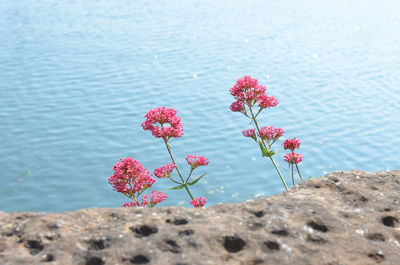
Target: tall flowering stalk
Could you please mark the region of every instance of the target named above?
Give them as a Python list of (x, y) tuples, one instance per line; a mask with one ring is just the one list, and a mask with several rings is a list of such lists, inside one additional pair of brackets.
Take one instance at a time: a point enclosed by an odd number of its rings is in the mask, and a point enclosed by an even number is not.
[(293, 186), (294, 184), (294, 178), (293, 165), (296, 165), (296, 168), (299, 176), (301, 180), (303, 180), (298, 165), (302, 160), (303, 156), (294, 152), (294, 150), (301, 148), (300, 147), (300, 143), (302, 142), (296, 138), (292, 138), (294, 139), (287, 139), (283, 142), (282, 146), (283, 145), (285, 150), (291, 150), (291, 153), (287, 153), (284, 158), (285, 161), (289, 163), (289, 166), (291, 166), (292, 180)]
[(254, 123), (256, 128), (245, 130), (242, 132), (245, 137), (251, 138), (258, 143), (263, 157), (268, 157), (276, 170), (286, 190), (289, 189), (280, 171), (273, 158), (275, 153), (272, 149), (272, 145), (284, 134), (284, 130), (281, 128), (275, 128), (271, 126), (267, 127), (260, 127), (257, 118), (260, 113), (265, 109), (277, 106), (279, 102), (275, 97), (267, 95), (266, 91), (266, 87), (259, 84), (257, 79), (253, 78), (250, 76), (245, 76), (237, 80), (236, 84), (229, 90), (234, 97), (236, 101), (233, 102), (230, 107), (231, 111), (241, 113), (250, 119)]
[[(167, 178), (179, 185), (170, 189), (180, 189), (185, 188), (191, 200), (191, 204), (195, 207), (201, 207), (205, 205), (207, 199), (200, 197), (194, 198), (188, 186), (191, 186), (197, 183), (205, 174), (202, 175), (193, 181), (189, 181), (193, 171), (199, 166), (206, 166), (209, 162), (205, 157), (189, 155), (185, 158), (190, 166), (190, 171), (185, 181), (178, 166), (172, 154), (170, 146), (168, 142), (171, 138), (180, 138), (183, 134), (183, 125), (180, 117), (176, 116), (177, 112), (176, 109), (161, 107), (148, 111), (145, 116), (146, 120), (142, 124), (143, 129), (151, 131), (156, 138), (162, 138), (166, 147), (172, 162), (164, 165), (154, 171), (154, 175), (159, 178)], [(174, 169), (177, 171), (180, 181), (175, 180), (171, 175)]]
[[(133, 158), (128, 157), (123, 159), (122, 159), (114, 165), (113, 170), (114, 170), (114, 174), (108, 178), (109, 183), (113, 186), (114, 190), (123, 194), (131, 199), (132, 201), (124, 204), (123, 207), (146, 207), (152, 208), (157, 204), (165, 200), (167, 197), (164, 193), (160, 192), (154, 191), (150, 194), (150, 202), (148, 202), (148, 195), (142, 195), (143, 192), (149, 188), (154, 184), (155, 180), (150, 172), (145, 169), (141, 163)], [(139, 203), (138, 199), (141, 194), (142, 196), (142, 201), (143, 202)]]

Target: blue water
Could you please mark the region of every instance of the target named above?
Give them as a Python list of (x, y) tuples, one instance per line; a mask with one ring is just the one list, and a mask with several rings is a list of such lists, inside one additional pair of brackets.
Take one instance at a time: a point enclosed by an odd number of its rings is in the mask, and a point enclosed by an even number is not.
[[(151, 171), (170, 160), (160, 138), (156, 139), (139, 127), (147, 110), (160, 106), (176, 108), (184, 123), (184, 137), (169, 141), (182, 170), (187, 173), (184, 157), (188, 154), (205, 155), (210, 161), (209, 167), (197, 170), (208, 175), (193, 190), (194, 195), (206, 197), (209, 205), (242, 201), (283, 191), (283, 187), (270, 162), (261, 158), (259, 149), (254, 142), (242, 136), (241, 131), (251, 126), (245, 116), (228, 111), (233, 99), (228, 90), (240, 76), (248, 74), (259, 79), (280, 102), (279, 107), (262, 112), (259, 123), (284, 128), (288, 137), (296, 137), (302, 140), (301, 152), (304, 156), (301, 168), (304, 176), (318, 177), (327, 172), (355, 169), (370, 171), (400, 169), (400, 2), (396, 0), (378, 1), (314, 1), (238, 1), (232, 0), (206, 1), (93, 1), (0, 0), (0, 211), (35, 211), (56, 212), (91, 207), (118, 207), (128, 200), (113, 190), (106, 180), (112, 173), (112, 165), (122, 157), (133, 156)], [(169, 197), (162, 205), (189, 205), (184, 190), (174, 191), (166, 189), (174, 185), (164, 179), (156, 182), (153, 189), (164, 191)], [(280, 150), (276, 159), (288, 182), (290, 173), (283, 159), (284, 151)]]

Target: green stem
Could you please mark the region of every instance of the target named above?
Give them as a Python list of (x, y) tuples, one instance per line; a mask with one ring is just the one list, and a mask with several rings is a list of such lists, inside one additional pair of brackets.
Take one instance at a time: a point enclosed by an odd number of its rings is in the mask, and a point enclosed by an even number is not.
[(270, 158), (272, 162), (280, 177), (284, 186), (285, 186), (286, 190), (288, 190), (288, 187), (280, 171), (272, 157), (270, 155), (269, 159)]
[(294, 151), (292, 149), (292, 154), (295, 160), (295, 163), (297, 171), (301, 180), (303, 181), (303, 179), (300, 173), (299, 168), (297, 164), (297, 161), (295, 157)]
[(176, 167), (176, 169), (181, 180), (183, 185), (184, 185), (185, 188), (191, 199), (192, 200), (194, 199), (187, 186), (187, 184), (184, 180), (179, 169), (177, 164), (174, 159), (171, 151), (166, 139), (164, 139), (164, 141), (170, 156), (172, 160)]
[(168, 178), (172, 181), (177, 184), (183, 184), (181, 183), (180, 183), (174, 180), (173, 178), (169, 176)]
[[(271, 156), (269, 156), (269, 157), (273, 164), (278, 174), (281, 179), (284, 186), (287, 191), (288, 187), (280, 171), (275, 162)], [(260, 136), (261, 134), (256, 117), (254, 115), (251, 106), (249, 106), (249, 109), (251, 113), (252, 119), (254, 122), (256, 126), (257, 130)], [(262, 143), (265, 149), (269, 150), (266, 145), (263, 139), (261, 137)]]
[(294, 185), (294, 176), (293, 167), (293, 163), (291, 166), (292, 182), (293, 187)]
[(191, 168), (190, 172), (186, 180), (186, 184), (188, 182), (190, 178), (193, 171), (193, 168)]

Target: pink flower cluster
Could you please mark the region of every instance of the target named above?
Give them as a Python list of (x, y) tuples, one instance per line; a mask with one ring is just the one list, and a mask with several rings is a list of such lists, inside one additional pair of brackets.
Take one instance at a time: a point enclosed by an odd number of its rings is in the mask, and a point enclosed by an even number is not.
[(166, 198), (165, 193), (153, 191), (150, 197), (150, 202), (148, 202), (148, 198), (146, 194), (142, 196), (142, 202), (140, 205), (137, 199), (139, 195), (154, 184), (155, 180), (152, 176), (150, 172), (147, 171), (139, 161), (133, 159), (133, 158), (129, 157), (122, 159), (114, 165), (113, 170), (115, 171), (113, 175), (108, 178), (109, 183), (111, 184), (116, 191), (122, 193), (134, 201), (126, 203), (122, 207), (140, 207), (138, 206), (146, 207), (144, 206), (152, 207), (156, 204), (165, 200)]
[(133, 159), (133, 158), (128, 157), (121, 160), (114, 165), (113, 170), (115, 171), (113, 175), (107, 179), (109, 182), (117, 192), (120, 192), (128, 196), (134, 196), (136, 192), (141, 192), (148, 188), (152, 186), (155, 181), (150, 172), (147, 171), (139, 161)]
[(243, 136), (253, 138), (251, 139), (257, 140), (255, 132), (255, 129), (246, 129), (248, 130), (243, 130), (242, 132)]
[(261, 94), (258, 99), (259, 107), (261, 108), (265, 108), (276, 107), (279, 103), (279, 102), (276, 98), (272, 96), (268, 96), (267, 94)]
[[(297, 164), (301, 162), (303, 158), (304, 157), (300, 154), (294, 153), (288, 153), (284, 156), (284, 160), (290, 164)], [(293, 158), (294, 156), (294, 160)]]
[(193, 170), (199, 166), (205, 166), (209, 164), (209, 162), (206, 157), (198, 156), (188, 155), (186, 158), (187, 163), (191, 166), (191, 170)]
[[(242, 130), (242, 134), (246, 137), (252, 138), (259, 144), (263, 157), (269, 157), (274, 165), (277, 172), (280, 177), (285, 188), (288, 189), (287, 185), (282, 175), (272, 157), (276, 152), (272, 150), (272, 146), (278, 139), (284, 135), (284, 130), (281, 128), (275, 128), (271, 126), (261, 127), (258, 126), (257, 117), (263, 109), (277, 106), (279, 103), (275, 97), (266, 95), (266, 87), (259, 84), (257, 79), (245, 76), (237, 80), (236, 84), (231, 88), (229, 90), (236, 100), (231, 104), (230, 109), (234, 112), (240, 112), (250, 119), (255, 123), (257, 130), (257, 135), (255, 129)], [(302, 161), (303, 156), (299, 154), (295, 154), (294, 150), (300, 148), (300, 142), (297, 138), (285, 140), (283, 144), (285, 150), (290, 150), (293, 152), (285, 155), (285, 161), (286, 161), (292, 164), (292, 182), (294, 186), (293, 168), (293, 164), (295, 164), (300, 178), (302, 180), (301, 174), (297, 165), (297, 163)], [(257, 105), (259, 107), (258, 111), (254, 111), (253, 107)]]
[(155, 176), (159, 178), (170, 177), (170, 175), (172, 172), (176, 167), (177, 166), (173, 163), (169, 163), (167, 164), (166, 164), (157, 169), (155, 169), (154, 174)]
[[(149, 195), (143, 195), (142, 197), (142, 201), (139, 205), (139, 202), (135, 199), (134, 201), (123, 204), (123, 206), (121, 207), (130, 208), (140, 207), (144, 207), (148, 206), (150, 208), (154, 207), (157, 204), (165, 200), (166, 200), (167, 196), (162, 192), (152, 191), (152, 193), (148, 196)], [(148, 199), (150, 196), (150, 201), (149, 203)]]
[(296, 138), (292, 138), (294, 139), (287, 139), (283, 142), (282, 146), (283, 145), (285, 150), (289, 150), (293, 151), (291, 153), (287, 153), (284, 157), (284, 160), (290, 164), (297, 164), (301, 162), (303, 158), (304, 157), (300, 154), (294, 153), (294, 149), (295, 150), (300, 148), (300, 140)]
[(237, 80), (236, 84), (230, 89), (230, 93), (235, 97), (236, 101), (231, 104), (230, 109), (235, 112), (240, 112), (245, 113), (245, 105), (252, 107), (257, 103), (261, 109), (265, 108), (274, 107), (279, 103), (277, 99), (272, 96), (268, 96), (266, 93), (266, 87), (258, 84), (258, 80), (249, 76), (245, 76)]
[[(152, 192), (149, 196), (145, 195), (142, 196), (142, 201), (141, 206), (146, 207), (144, 206), (148, 206), (150, 208), (159, 203), (165, 200), (166, 200), (167, 196), (162, 192), (152, 191)], [(149, 203), (148, 198), (150, 198), (150, 202)]]
[(231, 111), (236, 112), (244, 112), (245, 108), (245, 104), (241, 101), (238, 100), (238, 101), (233, 102), (230, 107)]
[(139, 202), (136, 200), (132, 202), (128, 202), (122, 205), (122, 207), (127, 208), (132, 208), (139, 207)]
[(290, 150), (294, 151), (294, 150), (299, 148), (300, 146), (301, 141), (296, 138), (292, 138), (294, 139), (287, 139), (283, 142), (282, 146), (283, 145), (285, 150)]
[(196, 197), (198, 198), (194, 198), (191, 202), (190, 200), (190, 204), (194, 207), (200, 207), (204, 206), (207, 202), (205, 198), (201, 197)]
[[(261, 127), (260, 130), (258, 134), (261, 139), (265, 140), (271, 145), (282, 136), (283, 136), (284, 132), (285, 131), (281, 128), (275, 128), (271, 126), (267, 127)], [(273, 141), (272, 142), (272, 143), (269, 142)]]
[[(151, 110), (145, 115), (146, 119), (142, 124), (143, 129), (151, 131), (153, 135), (157, 138), (162, 138), (166, 141), (172, 137), (177, 138), (183, 136), (183, 125), (180, 117), (176, 116), (177, 112), (176, 110), (171, 108), (160, 107)], [(159, 124), (160, 127), (155, 125)]]

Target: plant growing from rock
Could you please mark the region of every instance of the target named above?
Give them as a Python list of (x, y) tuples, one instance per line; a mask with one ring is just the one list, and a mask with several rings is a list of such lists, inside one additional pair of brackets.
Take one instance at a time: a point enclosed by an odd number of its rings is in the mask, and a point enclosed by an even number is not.
[[(180, 189), (185, 188), (191, 200), (190, 204), (195, 207), (203, 207), (206, 203), (206, 199), (202, 197), (198, 197), (194, 198), (188, 187), (197, 183), (200, 179), (206, 175), (205, 173), (191, 182), (190, 179), (194, 170), (200, 166), (205, 166), (209, 164), (208, 159), (201, 156), (187, 155), (186, 160), (190, 168), (187, 178), (184, 179), (176, 163), (171, 151), (171, 148), (168, 142), (171, 138), (180, 138), (183, 134), (183, 125), (180, 117), (176, 116), (177, 110), (170, 108), (161, 107), (148, 111), (145, 116), (146, 120), (142, 124), (143, 129), (151, 131), (156, 138), (162, 138), (170, 156), (172, 163), (165, 164), (159, 168), (155, 169), (154, 174), (157, 178), (167, 178), (179, 185), (169, 189)], [(124, 204), (123, 207), (147, 207), (151, 208), (164, 200), (168, 197), (162, 192), (152, 191), (151, 195), (141, 194), (154, 184), (155, 180), (150, 172), (142, 166), (140, 162), (132, 158), (128, 157), (120, 160), (113, 166), (114, 174), (108, 180), (115, 190), (130, 198), (132, 201)], [(175, 168), (181, 181), (175, 180), (171, 175)], [(139, 204), (139, 196), (142, 196), (142, 200)]]
[[(266, 157), (271, 161), (281, 180), (285, 188), (288, 189), (286, 182), (273, 158), (276, 153), (272, 150), (272, 146), (279, 138), (283, 136), (284, 132), (283, 128), (276, 128), (269, 126), (260, 127), (257, 118), (260, 113), (265, 109), (278, 106), (279, 101), (273, 96), (266, 95), (266, 87), (259, 84), (257, 79), (253, 78), (250, 76), (245, 76), (237, 80), (236, 84), (231, 88), (229, 90), (234, 97), (236, 101), (232, 103), (230, 107), (231, 111), (241, 113), (248, 118), (249, 118), (256, 128), (249, 129), (242, 131), (243, 136), (251, 138), (257, 143), (261, 151), (262, 157)], [(294, 163), (302, 180), (297, 164), (302, 160), (302, 156), (294, 153), (294, 149), (288, 144), (285, 148), (293, 151), (284, 157), (292, 167), (292, 183), (294, 186), (293, 165)], [(291, 144), (298, 144), (297, 149), (301, 143), (295, 137), (296, 141), (291, 140)], [(295, 159), (291, 159), (293, 155)]]
[[(205, 157), (190, 155), (186, 156), (186, 160), (190, 167), (188, 175), (185, 180), (171, 152), (171, 147), (168, 142), (172, 138), (180, 138), (183, 134), (183, 125), (180, 117), (176, 116), (177, 112), (176, 110), (171, 108), (160, 107), (148, 111), (145, 116), (146, 120), (142, 124), (143, 129), (151, 131), (156, 138), (162, 138), (163, 140), (172, 162), (164, 165), (154, 171), (154, 175), (159, 178), (167, 178), (179, 186), (177, 186), (169, 189), (180, 189), (184, 188), (191, 199), (190, 204), (196, 207), (203, 207), (206, 203), (206, 199), (202, 197), (198, 197), (194, 198), (188, 186), (192, 186), (207, 174), (204, 174), (191, 181), (192, 174), (195, 169), (200, 166), (205, 166), (209, 164), (209, 162)], [(175, 168), (180, 180), (175, 180), (171, 175), (171, 174)]]

